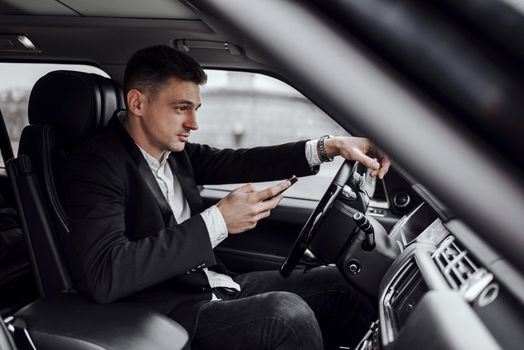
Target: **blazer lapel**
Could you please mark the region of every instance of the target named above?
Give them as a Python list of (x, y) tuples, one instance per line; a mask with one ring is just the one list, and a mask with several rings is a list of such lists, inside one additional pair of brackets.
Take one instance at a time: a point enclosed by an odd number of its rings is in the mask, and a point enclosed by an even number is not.
[(168, 227), (177, 223), (176, 222), (173, 213), (158, 184), (150, 168), (136, 144), (123, 127), (115, 115), (108, 124), (115, 132), (128, 152), (138, 169), (139, 173), (146, 183), (160, 208), (166, 226)]
[(168, 162), (173, 172), (178, 179), (181, 185), (181, 186), (190, 208), (192, 216), (200, 213), (203, 208), (203, 202), (196, 184), (189, 159), (186, 152), (182, 151), (183, 152), (172, 152), (168, 158)]

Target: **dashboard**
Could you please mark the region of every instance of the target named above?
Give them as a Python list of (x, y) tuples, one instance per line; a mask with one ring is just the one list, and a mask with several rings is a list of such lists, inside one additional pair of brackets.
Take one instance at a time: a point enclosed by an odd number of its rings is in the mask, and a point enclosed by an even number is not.
[(380, 283), (378, 298), (379, 304), (379, 316), (356, 349), (522, 349), (524, 345), (524, 287), (522, 276), (483, 242), (464, 224), (452, 216), (422, 188), (414, 188), (424, 201), (396, 224), (389, 235), (393, 244), (397, 244), (400, 252), (386, 272)]

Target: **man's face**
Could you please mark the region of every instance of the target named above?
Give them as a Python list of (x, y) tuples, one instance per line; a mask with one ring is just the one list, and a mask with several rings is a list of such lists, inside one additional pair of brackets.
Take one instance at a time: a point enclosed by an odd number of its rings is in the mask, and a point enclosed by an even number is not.
[(198, 84), (187, 81), (181, 81), (174, 78), (171, 78), (159, 88), (155, 96), (144, 95), (142, 116), (140, 124), (145, 138), (154, 153), (169, 151), (177, 152), (183, 150), (192, 130), (198, 130), (198, 125), (196, 119), (196, 111), (201, 106), (200, 92), (200, 88)]

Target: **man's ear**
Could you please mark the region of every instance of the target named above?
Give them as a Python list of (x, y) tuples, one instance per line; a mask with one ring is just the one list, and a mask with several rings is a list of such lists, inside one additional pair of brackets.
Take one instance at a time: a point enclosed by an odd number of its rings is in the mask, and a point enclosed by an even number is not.
[(127, 101), (128, 110), (133, 114), (139, 116), (143, 115), (143, 103), (145, 99), (145, 97), (139, 90), (135, 89), (130, 89), (132, 90), (129, 90), (126, 97)]

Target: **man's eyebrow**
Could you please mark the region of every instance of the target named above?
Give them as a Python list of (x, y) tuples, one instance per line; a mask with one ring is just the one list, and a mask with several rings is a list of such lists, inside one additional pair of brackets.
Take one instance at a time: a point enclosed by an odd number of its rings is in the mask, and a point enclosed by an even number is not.
[(169, 103), (172, 105), (185, 104), (193, 105), (195, 104), (191, 101), (187, 100), (175, 100)]
[[(177, 105), (182, 105), (180, 104), (193, 106), (195, 105), (192, 101), (186, 100), (177, 100), (172, 102), (169, 104), (174, 106)], [(201, 105), (201, 103), (197, 105), (196, 108), (197, 110)]]

